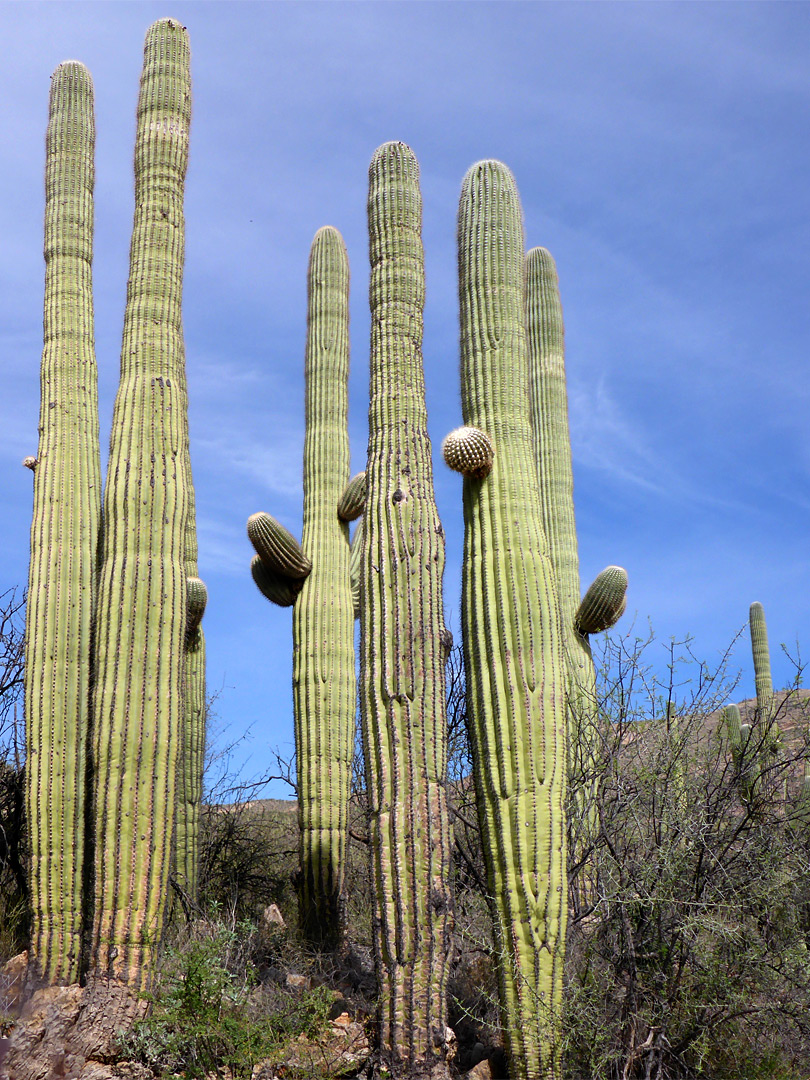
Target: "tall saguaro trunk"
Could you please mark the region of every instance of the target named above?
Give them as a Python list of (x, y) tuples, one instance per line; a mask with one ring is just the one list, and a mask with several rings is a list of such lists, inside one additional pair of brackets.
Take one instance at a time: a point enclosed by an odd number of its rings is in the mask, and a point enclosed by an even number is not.
[(294, 660), (293, 674), (301, 849), (300, 910), (302, 928), (308, 940), (334, 949), (341, 940), (349, 800), (356, 705), (354, 618), (350, 577), (348, 524), (338, 516), (338, 505), (349, 478), (348, 401), (349, 342), (348, 329), (349, 269), (344, 242), (337, 230), (326, 226), (318, 231), (312, 245), (308, 273), (308, 310), (306, 360), (306, 436), (304, 456), (304, 513), (302, 550), (313, 566), (295, 602), (293, 616)]
[(89, 724), (92, 608), (101, 504), (100, 462), (92, 287), (94, 150), (93, 84), (84, 65), (70, 61), (60, 65), (52, 76), (46, 157), (44, 346), (41, 373), (40, 437), (35, 476), (25, 654), (26, 794), (31, 856), (30, 886), (33, 915), (31, 954), (39, 975), (49, 982), (76, 982), (79, 976), (82, 917), (86, 759)]
[(560, 1014), (567, 910), (565, 821), (566, 763), (566, 680), (557, 592), (543, 528), (532, 428), (528, 358), (524, 317), (524, 249), (521, 209), (513, 176), (500, 162), (484, 161), (470, 168), (463, 183), (458, 220), (462, 406), (465, 424), (487, 434), (495, 448), (492, 470), (485, 478), (467, 474), (464, 481), (465, 537), (462, 606), (471, 745), (483, 843), (493, 908), (502, 1012), (513, 1080), (561, 1076)]
[(449, 886), (450, 834), (446, 789), (446, 722), (442, 590), (444, 539), (435, 504), (430, 443), (427, 432), (422, 355), (424, 273), (418, 164), (409, 146), (389, 142), (376, 150), (370, 166), (368, 212), (370, 247), (371, 364), (367, 490), (363, 523), (360, 615), (361, 633), (361, 714), (369, 802), (373, 868), (375, 952), (380, 991), (379, 1022), (381, 1061), (393, 1076), (445, 1076), (446, 993), (451, 939), (451, 906)]
[(162, 931), (172, 850), (178, 766), (183, 720), (183, 655), (187, 597), (185, 541), (189, 503), (188, 434), (181, 310), (184, 239), (183, 188), (187, 162), (190, 115), (189, 45), (184, 27), (166, 18), (154, 24), (147, 33), (138, 110), (135, 162), (135, 210), (121, 360), (121, 380), (115, 404), (104, 506), (105, 523), (96, 624), (96, 683), (93, 707), (95, 867), (91, 966), (96, 973), (139, 987), (147, 981), (152, 957)]

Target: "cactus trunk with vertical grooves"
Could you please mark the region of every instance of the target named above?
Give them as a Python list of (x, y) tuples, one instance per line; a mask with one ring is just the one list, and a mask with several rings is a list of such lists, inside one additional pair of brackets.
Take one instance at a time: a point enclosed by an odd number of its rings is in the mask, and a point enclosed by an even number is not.
[(306, 435), (304, 457), (304, 513), (302, 549), (312, 565), (293, 610), (293, 669), (299, 820), (301, 836), (300, 923), (307, 940), (328, 948), (337, 948), (342, 936), (343, 889), (348, 833), (348, 814), (356, 703), (353, 602), (349, 571), (349, 526), (339, 518), (337, 508), (349, 477), (348, 402), (349, 343), (349, 267), (344, 243), (337, 229), (320, 228), (312, 244), (308, 273), (308, 309), (306, 359)]
[(513, 177), (502, 163), (485, 160), (469, 169), (462, 188), (458, 222), (463, 423), (488, 433), (495, 448), (493, 470), (486, 479), (464, 479), (465, 539), (462, 606), (471, 745), (482, 835), (493, 909), (503, 1019), (514, 1080), (560, 1076), (560, 1014), (567, 911), (565, 822), (566, 766), (566, 676), (557, 592), (543, 528), (530, 406), (530, 385), (524, 315), (524, 250), (521, 211)]
[(451, 943), (450, 830), (446, 791), (446, 713), (444, 677), (442, 583), (444, 539), (435, 504), (430, 443), (427, 432), (422, 353), (424, 274), (418, 165), (411, 149), (401, 143), (386, 143), (375, 152), (370, 166), (368, 212), (370, 247), (371, 363), (367, 489), (362, 535), (360, 701), (370, 814), (374, 899), (375, 954), (380, 989), (379, 1032), (381, 1062), (393, 1076), (446, 1076), (446, 991)]
[(188, 435), (181, 311), (184, 235), (183, 190), (187, 161), (190, 114), (189, 46), (184, 28), (172, 19), (157, 21), (147, 32), (138, 109), (135, 161), (135, 209), (121, 359), (121, 378), (114, 409), (104, 512), (105, 523), (96, 618), (96, 683), (93, 704), (95, 867), (91, 966), (97, 976), (113, 978), (137, 988), (145, 984), (163, 926), (174, 831), (178, 759), (183, 737), (183, 657), (186, 614), (186, 533), (189, 502), (187, 456)]
[(758, 721), (763, 725), (763, 730), (767, 730), (772, 723), (774, 712), (774, 695), (771, 672), (768, 637), (763, 605), (759, 601), (750, 604), (749, 621), (756, 689)]
[(92, 286), (94, 151), (93, 82), (84, 66), (72, 61), (60, 65), (52, 76), (46, 150), (44, 345), (41, 372), (40, 438), (35, 479), (25, 653), (26, 795), (31, 854), (32, 960), (47, 982), (75, 982), (79, 977), (82, 912), (86, 762), (89, 721), (92, 610), (101, 504), (100, 464)]
[[(568, 717), (569, 775), (577, 779), (576, 802), (571, 808), (570, 834), (575, 862), (580, 863), (593, 843), (596, 829), (596, 796), (593, 779), (597, 736), (595, 673), (588, 635), (579, 631), (576, 621), (581, 592), (573, 494), (573, 475), (569, 428), (565, 360), (564, 327), (556, 265), (550, 253), (540, 246), (529, 251), (526, 260), (526, 308), (532, 402), (532, 415), (538, 465), (542, 521), (558, 592), (563, 640), (568, 676)], [(579, 877), (578, 901), (586, 905), (592, 899), (595, 884), (592, 872), (584, 867)]]

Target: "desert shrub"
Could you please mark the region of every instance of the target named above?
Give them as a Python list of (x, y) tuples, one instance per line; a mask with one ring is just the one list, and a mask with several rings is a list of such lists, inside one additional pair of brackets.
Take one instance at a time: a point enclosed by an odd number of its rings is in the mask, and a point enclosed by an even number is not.
[(181, 931), (172, 945), (165, 950), (153, 990), (149, 1015), (136, 1024), (134, 1031), (122, 1040), (121, 1054), (150, 1066), (159, 1076), (168, 1077), (180, 1072), (194, 1080), (230, 1075), (235, 1080), (249, 1080), (258, 1062), (269, 1059), (284, 1063), (284, 1045), (302, 1035), (316, 1037), (324, 1032), (335, 995), (323, 986), (300, 990), (272, 984), (271, 992), (259, 992), (255, 960), (257, 945), (255, 926), (244, 923), (233, 927), (223, 923), (200, 920)]
[[(693, 658), (689, 643), (668, 646), (668, 660), (659, 674), (649, 661), (653, 640), (608, 639), (602, 659), (598, 719), (599, 751), (592, 776), (575, 778), (595, 791), (599, 827), (588, 857), (598, 885), (590, 906), (582, 906), (573, 871), (567, 966), (567, 1076), (574, 1080), (771, 1077), (806, 1075), (810, 1066), (810, 975), (807, 950), (808, 832), (790, 820), (806, 755), (807, 697), (797, 690), (783, 695), (773, 725), (755, 724), (745, 761), (735, 762), (718, 711), (735, 691), (724, 664), (715, 672)], [(760, 775), (753, 790), (742, 779), (754, 763)], [(782, 751), (774, 752), (776, 724), (782, 731)]]
[(24, 597), (16, 590), (12, 589), (0, 594), (0, 964), (23, 948), (28, 935), (29, 915), (26, 875), (24, 779), (24, 739), (22, 717), (24, 618)]

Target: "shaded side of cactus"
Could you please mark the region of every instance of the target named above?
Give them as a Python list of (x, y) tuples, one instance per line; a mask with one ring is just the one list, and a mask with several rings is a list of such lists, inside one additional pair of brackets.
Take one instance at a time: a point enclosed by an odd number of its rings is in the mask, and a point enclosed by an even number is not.
[(206, 723), (205, 635), (201, 624), (207, 603), (207, 588), (198, 575), (198, 552), (196, 528), (196, 512), (190, 460), (186, 454), (188, 505), (184, 545), (186, 574), (186, 619), (184, 633), (183, 709), (184, 714), (178, 773), (177, 816), (175, 830), (175, 882), (183, 892), (186, 903), (196, 903), (198, 892), (200, 825), (205, 757)]
[(530, 405), (528, 356), (524, 316), (524, 250), (521, 208), (513, 176), (500, 162), (486, 161), (473, 165), (464, 179), (459, 208), (458, 237), (459, 249), (462, 401), (464, 423), (487, 432), (495, 448), (493, 470), (486, 479), (464, 479), (465, 534), (462, 609), (470, 736), (482, 837), (493, 909), (502, 1011), (513, 1078), (560, 1076), (560, 1014), (567, 911), (565, 819), (566, 771), (566, 673), (557, 592), (543, 527)]
[(376, 966), (379, 984), (379, 1031), (381, 1062), (395, 1075), (439, 1075), (445, 1072), (446, 991), (451, 943), (450, 832), (446, 785), (446, 717), (444, 659), (442, 654), (444, 538), (434, 497), (430, 441), (427, 432), (422, 353), (424, 274), (418, 165), (411, 149), (400, 143), (386, 143), (375, 152), (369, 170), (368, 216), (370, 245), (371, 366), (366, 506), (363, 515), (360, 696), (372, 853)]
[(82, 64), (72, 61), (60, 65), (52, 76), (46, 147), (46, 164), (44, 344), (41, 369), (40, 437), (35, 477), (25, 652), (26, 800), (30, 829), (32, 930), (31, 959), (48, 982), (75, 982), (79, 978), (82, 913), (86, 753), (88, 740), (92, 610), (101, 506), (100, 463), (92, 283), (94, 153), (95, 133), (92, 79)]
[(337, 512), (340, 519), (346, 522), (354, 521), (362, 515), (365, 503), (366, 493), (366, 473), (362, 471), (354, 476), (348, 483), (341, 496), (338, 506)]
[(575, 615), (575, 628), (584, 636), (603, 632), (613, 627), (626, 609), (626, 594), (628, 582), (627, 572), (622, 567), (608, 566), (598, 574), (584, 596)]
[(363, 537), (363, 520), (361, 516), (355, 529), (350, 548), (350, 577), (354, 615), (356, 619), (360, 617), (361, 590), (360, 585), (362, 569)]
[(757, 601), (750, 605), (749, 620), (756, 691), (758, 721), (762, 724), (764, 729), (770, 728), (774, 714), (774, 698), (766, 620), (763, 605)]
[(254, 582), (265, 597), (277, 606), (288, 607), (294, 604), (304, 585), (303, 579), (294, 579), (267, 568), (258, 554), (253, 556), (250, 568)]
[(140, 987), (148, 980), (153, 955), (162, 933), (173, 849), (178, 759), (183, 739), (183, 679), (187, 592), (188, 432), (181, 311), (184, 240), (183, 186), (187, 162), (190, 115), (189, 47), (185, 29), (175, 20), (162, 19), (147, 31), (138, 108), (135, 161), (135, 209), (121, 359), (121, 378), (114, 409), (104, 513), (105, 522), (96, 621), (96, 684), (93, 702), (93, 734), (96, 842), (91, 966), (96, 974)]
[(304, 455), (304, 507), (302, 545), (305, 561), (313, 566), (293, 610), (293, 677), (301, 868), (299, 891), (300, 924), (306, 939), (323, 947), (336, 948), (341, 939), (356, 704), (354, 616), (349, 570), (349, 527), (336, 510), (349, 478), (348, 402), (349, 346), (349, 267), (345, 246), (338, 230), (328, 227), (319, 230), (312, 243), (308, 271), (308, 309), (306, 355), (306, 433)]

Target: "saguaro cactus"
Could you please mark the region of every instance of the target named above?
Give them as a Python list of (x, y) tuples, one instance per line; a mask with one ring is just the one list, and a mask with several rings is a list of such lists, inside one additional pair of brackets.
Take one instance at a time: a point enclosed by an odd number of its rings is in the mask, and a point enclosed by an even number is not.
[(774, 694), (772, 682), (767, 628), (763, 605), (759, 602), (755, 602), (750, 605), (749, 620), (756, 691), (758, 720), (763, 726), (763, 730), (767, 730), (773, 721), (774, 709)]
[(340, 943), (356, 701), (353, 605), (349, 571), (349, 527), (337, 512), (349, 478), (348, 401), (349, 342), (348, 327), (349, 269), (345, 246), (338, 231), (328, 226), (319, 230), (312, 244), (308, 273), (308, 312), (306, 358), (306, 437), (304, 455), (304, 514), (302, 550), (312, 567), (293, 608), (295, 734), (301, 839), (300, 915), (302, 928), (308, 939), (331, 948)]
[(411, 148), (394, 141), (376, 150), (369, 169), (368, 215), (370, 247), (371, 364), (367, 490), (362, 533), (360, 702), (370, 816), (373, 869), (375, 950), (380, 993), (379, 1031), (381, 1059), (393, 1075), (445, 1076), (446, 987), (449, 963), (451, 916), (449, 883), (450, 833), (446, 791), (446, 730), (442, 590), (444, 539), (435, 504), (430, 443), (427, 433), (422, 354), (424, 274), (418, 165)]
[(79, 63), (70, 61), (59, 66), (52, 77), (46, 148), (46, 168), (44, 344), (41, 373), (40, 437), (35, 479), (26, 634), (25, 701), (27, 747), (26, 792), (31, 854), (32, 960), (48, 982), (76, 982), (79, 975), (82, 910), (86, 755), (88, 735), (92, 608), (101, 499), (96, 367), (94, 349), (92, 282), (94, 147), (93, 85), (88, 71)]
[(91, 964), (97, 975), (113, 977), (138, 988), (145, 982), (164, 919), (175, 815), (178, 758), (183, 739), (183, 667), (187, 601), (188, 437), (181, 308), (184, 243), (183, 187), (187, 161), (190, 114), (189, 46), (185, 29), (173, 19), (162, 19), (147, 32), (138, 111), (135, 162), (135, 210), (121, 360), (121, 379), (115, 403), (104, 506), (104, 532), (96, 624), (96, 680), (93, 713), (96, 854)]
[(531, 419), (528, 357), (524, 316), (524, 247), (520, 203), (512, 174), (499, 162), (483, 161), (470, 168), (462, 187), (458, 223), (461, 343), (461, 388), (464, 423), (488, 434), (494, 447), (493, 469), (487, 478), (464, 477), (465, 534), (462, 609), (472, 751), (481, 830), (493, 907), (503, 1019), (514, 1078), (558, 1077), (560, 1068), (559, 1029), (566, 922), (566, 849), (564, 811), (566, 784), (566, 676), (557, 592), (543, 528)]

